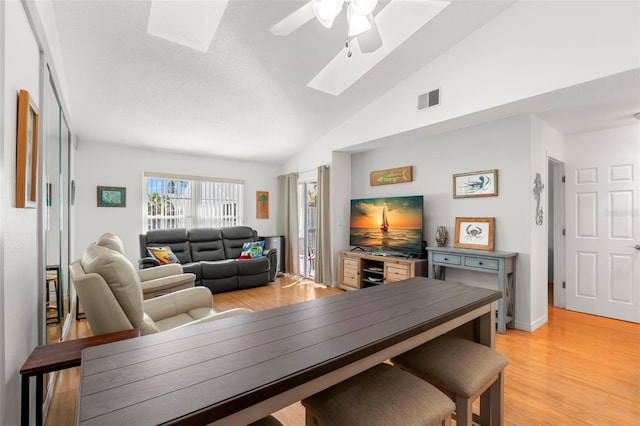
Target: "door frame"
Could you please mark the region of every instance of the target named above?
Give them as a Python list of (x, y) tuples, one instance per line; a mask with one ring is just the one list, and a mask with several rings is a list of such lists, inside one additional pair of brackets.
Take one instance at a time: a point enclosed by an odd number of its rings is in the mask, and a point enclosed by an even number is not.
[(547, 205), (553, 207), (552, 213), (553, 217), (553, 306), (561, 308), (566, 308), (566, 235), (566, 216), (565, 193), (565, 163), (548, 156), (548, 172), (547, 176), (552, 176), (552, 181), (548, 182), (554, 190), (548, 192), (548, 197), (553, 199), (548, 200)]

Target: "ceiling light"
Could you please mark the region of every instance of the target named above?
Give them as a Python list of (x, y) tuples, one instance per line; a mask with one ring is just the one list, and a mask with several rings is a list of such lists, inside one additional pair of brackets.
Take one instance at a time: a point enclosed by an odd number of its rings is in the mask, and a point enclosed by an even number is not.
[(348, 16), (349, 25), (348, 30), (348, 37), (353, 37), (363, 33), (371, 29), (372, 27), (368, 20), (366, 15), (362, 15), (351, 13)]
[[(346, 2), (346, 10), (348, 26), (347, 39), (346, 45), (348, 50), (347, 56), (351, 57), (350, 45), (351, 39), (367, 32), (371, 30), (377, 33), (377, 29), (372, 14), (379, 0), (312, 0), (311, 3), (313, 13), (320, 23), (327, 28), (331, 28), (335, 19), (341, 12)], [(375, 43), (375, 50), (380, 47), (382, 43), (378, 34), (376, 34), (380, 42)], [(366, 49), (364, 53), (369, 53)]]
[(331, 28), (333, 22), (342, 9), (344, 0), (316, 0), (313, 4), (313, 10), (314, 14), (321, 24), (327, 28)]

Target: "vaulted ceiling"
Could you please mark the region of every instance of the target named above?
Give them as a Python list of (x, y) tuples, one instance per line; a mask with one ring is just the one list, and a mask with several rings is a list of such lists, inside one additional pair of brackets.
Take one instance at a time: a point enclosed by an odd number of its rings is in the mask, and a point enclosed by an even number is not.
[[(513, 1), (454, 1), (337, 97), (306, 86), (327, 63), (344, 49), (347, 27), (345, 17), (338, 17), (332, 28), (327, 30), (314, 18), (287, 37), (273, 36), (268, 29), (305, 4), (305, 0), (230, 0), (207, 49), (199, 50), (151, 34), (147, 31), (152, 2), (148, 0), (126, 1), (87, 1), (53, 0), (68, 91), (68, 102), (74, 132), (80, 143), (112, 143), (152, 149), (280, 163), (319, 138), (510, 6)], [(570, 126), (575, 113), (589, 113), (583, 104), (579, 110), (564, 110), (559, 102), (556, 115), (548, 102), (536, 106), (551, 121), (558, 119), (558, 126)], [(380, 0), (375, 13), (385, 7), (390, 0)], [(593, 104), (590, 100), (578, 100), (584, 104)], [(181, 2), (186, 9), (192, 2)]]

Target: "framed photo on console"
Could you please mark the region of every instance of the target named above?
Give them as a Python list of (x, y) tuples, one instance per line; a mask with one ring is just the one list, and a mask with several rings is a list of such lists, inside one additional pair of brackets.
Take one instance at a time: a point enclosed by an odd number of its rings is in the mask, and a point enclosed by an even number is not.
[(479, 218), (461, 217), (456, 218), (454, 247), (459, 248), (463, 248), (485, 250), (492, 251), (494, 248), (494, 225), (495, 219), (492, 217)]

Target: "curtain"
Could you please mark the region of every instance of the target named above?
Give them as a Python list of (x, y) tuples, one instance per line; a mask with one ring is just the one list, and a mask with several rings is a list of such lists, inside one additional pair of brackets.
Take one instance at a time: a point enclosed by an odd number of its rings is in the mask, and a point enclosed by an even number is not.
[(329, 188), (329, 167), (325, 165), (318, 167), (317, 192), (317, 199), (316, 250), (315, 268), (314, 282), (332, 286), (332, 275), (330, 237), (330, 221)]
[(280, 197), (280, 210), (278, 227), (280, 232), (284, 237), (285, 248), (284, 253), (284, 272), (299, 276), (299, 258), (298, 260), (299, 247), (298, 214), (297, 209), (298, 205), (297, 194), (298, 176), (296, 172), (291, 174), (280, 176), (278, 178)]

